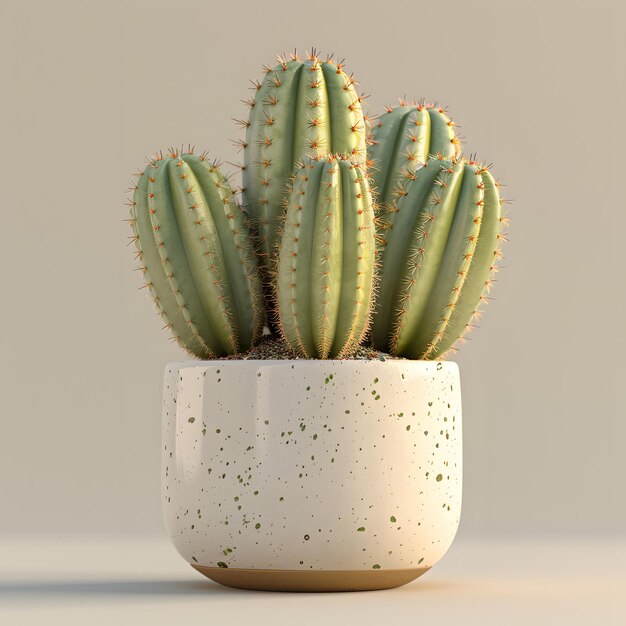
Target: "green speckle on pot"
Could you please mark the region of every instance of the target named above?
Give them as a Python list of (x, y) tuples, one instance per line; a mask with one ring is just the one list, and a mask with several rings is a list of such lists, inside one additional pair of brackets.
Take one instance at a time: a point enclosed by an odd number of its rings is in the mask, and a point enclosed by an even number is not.
[(424, 557), (423, 557), (418, 561), (418, 565), (422, 563), (424, 561)]
[(406, 426), (406, 430), (409, 431), (410, 431), (411, 427), (410, 423), (409, 425)]
[(429, 407), (432, 407), (433, 403), (432, 401), (429, 401), (428, 404)]
[(379, 569), (382, 567), (378, 564), (374, 564), (373, 567), (373, 569)]
[(217, 566), (221, 568), (228, 568), (228, 565), (225, 563), (221, 561), (217, 563)]
[(439, 482), (443, 479), (443, 478), (442, 474), (438, 474), (436, 477), (436, 481)]
[(310, 539), (310, 535), (306, 534), (304, 536), (304, 540), (307, 541)]
[(345, 414), (350, 414), (350, 410), (345, 410)]
[(237, 496), (235, 496), (234, 499), (235, 502), (238, 502), (239, 501), (239, 497)]
[(194, 556), (192, 556), (192, 560), (196, 562), (197, 564), (198, 562), (198, 561), (196, 557)]
[(269, 420), (264, 420), (264, 424), (267, 425), (269, 424)]
[(303, 423), (301, 423), (300, 426), (300, 430), (303, 431), (306, 429), (306, 425)]
[(395, 523), (397, 521), (395, 516), (392, 515), (390, 518), (390, 522)]
[(317, 440), (318, 436), (319, 435), (315, 434), (313, 436), (313, 440)]
[(374, 399), (377, 400), (379, 400), (381, 396), (378, 394), (377, 394)]
[(308, 391), (310, 391), (311, 387), (309, 386), (307, 386), (306, 389)]
[(261, 372), (258, 372), (257, 375), (257, 377), (261, 377)]
[(207, 429), (206, 428), (206, 427), (202, 429), (202, 432), (203, 436), (206, 436)]
[(377, 384), (379, 382), (379, 378), (376, 377), (373, 382), (375, 383), (373, 384)]
[(357, 532), (363, 532), (365, 531), (365, 527), (359, 527), (358, 529), (357, 527)]
[(190, 417), (188, 420), (189, 423), (194, 423), (195, 421), (195, 417)]
[(255, 496), (259, 494), (259, 491), (257, 490), (253, 492), (253, 496), (254, 494)]
[(255, 529), (258, 529), (256, 530), (260, 529), (261, 525), (260, 523), (256, 523), (255, 525)]
[(216, 433), (219, 433), (217, 434), (221, 433), (221, 429), (217, 428), (219, 429), (216, 429)]
[(398, 417), (403, 417), (404, 413), (403, 412), (399, 412), (401, 413), (398, 413)]
[(284, 501), (284, 497), (281, 496), (279, 499), (280, 502)]
[(329, 383), (330, 379), (328, 376), (327, 379), (326, 377), (324, 383), (327, 384)]

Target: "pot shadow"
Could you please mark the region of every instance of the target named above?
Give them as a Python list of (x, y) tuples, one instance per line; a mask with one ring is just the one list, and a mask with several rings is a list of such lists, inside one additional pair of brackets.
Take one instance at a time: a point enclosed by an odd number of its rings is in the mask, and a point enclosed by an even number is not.
[(157, 579), (133, 580), (112, 580), (40, 580), (15, 582), (7, 581), (0, 582), (0, 600), (19, 599), (23, 600), (29, 597), (66, 599), (81, 598), (88, 596), (169, 596), (224, 595), (236, 593), (236, 590), (221, 586), (206, 580), (161, 580)]
[(196, 596), (219, 597), (242, 594), (260, 596), (269, 596), (284, 593), (291, 596), (347, 596), (364, 593), (381, 593), (385, 592), (429, 594), (449, 591), (464, 585), (456, 581), (426, 581), (405, 585), (394, 589), (350, 592), (288, 592), (243, 590), (220, 585), (208, 580), (162, 580), (156, 579), (134, 580), (111, 580), (40, 580), (13, 582), (9, 581), (0, 582), (0, 601), (37, 599), (76, 600), (87, 597), (120, 596), (154, 596), (167, 597)]

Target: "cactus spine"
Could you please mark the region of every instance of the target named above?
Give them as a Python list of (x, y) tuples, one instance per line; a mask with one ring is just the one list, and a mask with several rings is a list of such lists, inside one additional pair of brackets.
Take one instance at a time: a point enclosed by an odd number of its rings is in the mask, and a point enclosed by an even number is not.
[(281, 333), (294, 351), (301, 356), (316, 358), (340, 358), (358, 346), (367, 331), (373, 290), (373, 276), (375, 261), (374, 215), (368, 181), (360, 165), (349, 161), (347, 157), (329, 156), (319, 160), (307, 160), (296, 170), (288, 199), (277, 269), (276, 299)]
[(439, 359), (469, 327), (485, 290), (489, 288), (496, 261), (499, 255), (500, 227), (503, 221), (498, 186), (487, 169), (472, 162), (460, 162), (434, 159), (415, 173), (405, 186), (405, 192), (389, 210), (387, 219), (381, 218), (380, 239), (380, 261), (381, 265), (380, 290), (373, 320), (372, 339), (378, 349), (413, 359)]
[(333, 153), (350, 154), (353, 160), (364, 162), (366, 151), (366, 130), (361, 105), (361, 99), (354, 88), (354, 80), (343, 71), (341, 63), (319, 60), (313, 52), (305, 61), (295, 57), (288, 61), (280, 58), (277, 66), (266, 69), (266, 74), (253, 99), (248, 102), (251, 108), (248, 122), (241, 123), (247, 128), (244, 144), (243, 196), (256, 238), (260, 268), (267, 284), (270, 276), (279, 236), (286, 186), (293, 172), (294, 165), (305, 156), (321, 157)]
[(196, 356), (206, 358), (233, 354), (250, 348), (262, 332), (263, 318), (262, 294), (258, 269), (242, 212), (234, 201), (232, 189), (215, 163), (209, 163), (204, 155), (171, 151), (167, 156), (157, 155), (149, 164), (140, 177), (131, 202), (131, 224), (142, 268), (155, 301), (166, 324), (181, 345)]
[(453, 122), (446, 114), (442, 107), (428, 104), (408, 104), (401, 100), (400, 106), (388, 107), (372, 129), (371, 136), (372, 145), (368, 155), (372, 168), (371, 178), (381, 206), (392, 206), (403, 193), (407, 183), (430, 156), (440, 156), (446, 159), (460, 157), (460, 142), (456, 135)]

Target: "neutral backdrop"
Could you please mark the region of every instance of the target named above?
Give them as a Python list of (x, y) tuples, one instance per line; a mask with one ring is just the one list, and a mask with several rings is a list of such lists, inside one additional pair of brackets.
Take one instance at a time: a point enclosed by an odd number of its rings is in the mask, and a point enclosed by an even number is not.
[(164, 363), (184, 356), (170, 341), (143, 290), (127, 240), (125, 188), (147, 154), (173, 144), (193, 143), (227, 162), (240, 159), (230, 140), (241, 136), (231, 118), (244, 116), (248, 85), (279, 52), (314, 47), (344, 57), (367, 95), (372, 115), (402, 95), (443, 102), (461, 128), (467, 150), (492, 163), (511, 200), (511, 239), (491, 303), (477, 332), (459, 355), (464, 390), (465, 480), (463, 535), (616, 534), (626, 530), (626, 412), (624, 240), (626, 228), (622, 155), (626, 140), (624, 4), (602, 1), (340, 2), (229, 1), (0, 1), (1, 112), (0, 375), (0, 533), (161, 533), (159, 504), (160, 390)]

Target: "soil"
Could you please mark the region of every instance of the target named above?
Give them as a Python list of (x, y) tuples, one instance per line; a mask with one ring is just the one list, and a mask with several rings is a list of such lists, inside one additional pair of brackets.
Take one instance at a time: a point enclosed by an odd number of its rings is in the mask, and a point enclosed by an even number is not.
[[(230, 360), (270, 360), (293, 359), (302, 359), (291, 350), (284, 340), (278, 337), (270, 335), (264, 335), (260, 343), (246, 352), (235, 355), (230, 355), (224, 358)], [(380, 360), (380, 361), (400, 359), (400, 357), (395, 357), (367, 346), (360, 346), (353, 353), (342, 358), (349, 360)]]

